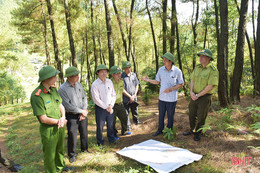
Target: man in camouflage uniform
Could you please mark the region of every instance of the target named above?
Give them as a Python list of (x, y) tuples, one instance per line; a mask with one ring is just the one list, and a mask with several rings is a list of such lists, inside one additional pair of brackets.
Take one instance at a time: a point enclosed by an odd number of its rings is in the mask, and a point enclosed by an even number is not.
[(213, 60), (212, 53), (209, 49), (203, 49), (202, 51), (197, 54), (199, 56), (200, 60), (200, 64), (196, 66), (191, 75), (191, 79), (190, 90), (191, 100), (189, 106), (189, 113), (190, 131), (182, 133), (185, 136), (193, 134), (194, 134), (194, 140), (196, 141), (200, 141), (201, 129), (205, 123), (206, 117), (207, 117), (209, 108), (211, 104), (211, 95), (216, 91), (218, 84), (218, 71), (215, 66), (210, 63)]

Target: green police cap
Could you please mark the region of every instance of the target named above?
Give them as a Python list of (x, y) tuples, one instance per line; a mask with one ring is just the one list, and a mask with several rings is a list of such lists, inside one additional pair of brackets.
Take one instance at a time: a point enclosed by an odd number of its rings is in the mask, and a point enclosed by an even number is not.
[(124, 61), (122, 64), (122, 69), (129, 67), (131, 67), (132, 66), (130, 62), (128, 61)]
[(198, 56), (203, 55), (207, 56), (211, 58), (211, 60), (214, 60), (212, 56), (212, 52), (208, 49), (204, 49), (198, 53), (197, 54)]
[(109, 73), (111, 74), (115, 74), (120, 73), (123, 71), (117, 66), (112, 66), (110, 69)]
[(174, 57), (172, 53), (168, 52), (166, 53), (161, 57), (164, 58), (165, 58), (171, 61), (172, 61), (173, 65), (174, 63)]
[(102, 64), (101, 64), (97, 67), (96, 71), (96, 75), (98, 71), (101, 70), (107, 70), (108, 72), (108, 69), (106, 65)]
[(76, 75), (80, 73), (80, 72), (76, 67), (72, 66), (73, 67), (68, 67), (65, 72), (65, 77), (68, 77)]
[(47, 79), (52, 77), (55, 76), (61, 72), (58, 70), (57, 70), (51, 66), (45, 66), (41, 68), (39, 72), (39, 78), (38, 82), (40, 82)]

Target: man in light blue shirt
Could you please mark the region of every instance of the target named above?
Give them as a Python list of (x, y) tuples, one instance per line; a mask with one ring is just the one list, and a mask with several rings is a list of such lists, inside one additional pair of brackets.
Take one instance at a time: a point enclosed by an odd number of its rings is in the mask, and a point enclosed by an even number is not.
[(152, 135), (154, 136), (158, 136), (156, 135), (162, 134), (162, 132), (164, 128), (164, 119), (166, 111), (167, 111), (167, 115), (168, 121), (167, 128), (173, 128), (173, 124), (174, 118), (175, 109), (178, 97), (178, 89), (182, 87), (183, 87), (184, 83), (183, 78), (182, 71), (174, 65), (174, 57), (171, 53), (167, 52), (162, 56), (164, 65), (160, 68), (159, 69), (156, 76), (156, 80), (150, 80), (146, 74), (146, 77), (141, 79), (145, 81), (153, 84), (158, 85), (160, 84), (159, 103), (159, 126), (157, 132)]

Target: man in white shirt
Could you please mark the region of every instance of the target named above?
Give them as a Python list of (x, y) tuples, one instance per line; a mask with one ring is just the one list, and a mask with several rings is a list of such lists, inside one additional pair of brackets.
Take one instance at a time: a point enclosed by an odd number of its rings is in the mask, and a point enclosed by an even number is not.
[(175, 66), (174, 65), (174, 57), (169, 51), (162, 56), (164, 65), (160, 68), (159, 69), (156, 75), (156, 79), (154, 80), (149, 79), (147, 75), (146, 76), (146, 77), (141, 79), (145, 81), (156, 85), (160, 85), (159, 102), (158, 107), (159, 105), (159, 124), (157, 132), (154, 133), (153, 136), (156, 136), (163, 133), (165, 113), (167, 112), (167, 116), (168, 120), (167, 128), (168, 128), (172, 129), (174, 120), (175, 109), (178, 97), (178, 88), (179, 90), (182, 86), (183, 88), (184, 82), (182, 72), (180, 69)]
[(104, 145), (104, 141), (102, 133), (105, 122), (106, 122), (107, 126), (107, 136), (110, 144), (111, 143), (115, 143), (115, 138), (113, 128), (113, 119), (114, 121), (113, 109), (116, 99), (116, 95), (113, 84), (111, 80), (106, 78), (107, 77), (108, 69), (105, 65), (102, 64), (97, 67), (96, 74), (98, 75), (98, 79), (97, 79), (92, 83), (91, 90), (92, 97), (95, 104), (96, 126), (97, 124), (96, 136), (98, 145)]

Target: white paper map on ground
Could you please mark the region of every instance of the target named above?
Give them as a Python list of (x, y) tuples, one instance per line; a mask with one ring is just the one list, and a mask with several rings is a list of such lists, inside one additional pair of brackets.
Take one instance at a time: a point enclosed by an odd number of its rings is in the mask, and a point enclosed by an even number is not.
[(160, 173), (164, 173), (173, 171), (180, 167), (184, 165), (187, 165), (202, 158), (202, 155), (196, 154), (189, 151), (189, 150), (176, 147), (154, 140), (151, 139), (138, 144), (135, 144), (129, 147), (125, 147), (125, 148), (117, 152), (119, 154), (123, 156), (128, 157), (137, 161), (143, 164), (148, 165), (154, 169), (156, 171)]

